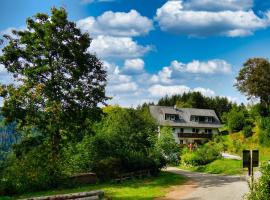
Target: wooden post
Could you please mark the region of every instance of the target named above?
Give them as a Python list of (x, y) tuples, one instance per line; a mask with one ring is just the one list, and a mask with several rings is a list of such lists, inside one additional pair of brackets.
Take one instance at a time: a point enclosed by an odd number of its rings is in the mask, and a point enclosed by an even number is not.
[(251, 177), (250, 175), (251, 181), (251, 189), (253, 192), (253, 184), (254, 180), (253, 167), (253, 152), (254, 151), (250, 150), (250, 155), (251, 159), (249, 160), (251, 161), (250, 164), (250, 171), (251, 169), (250, 173), (251, 171)]

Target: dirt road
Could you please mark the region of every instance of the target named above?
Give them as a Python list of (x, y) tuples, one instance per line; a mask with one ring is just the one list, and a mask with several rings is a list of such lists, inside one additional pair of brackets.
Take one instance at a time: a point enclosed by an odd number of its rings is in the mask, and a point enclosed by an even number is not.
[(190, 180), (187, 185), (185, 185), (175, 188), (175, 190), (168, 194), (168, 196), (163, 200), (223, 200), (241, 200), (243, 195), (248, 191), (248, 185), (244, 176), (226, 176), (207, 174), (194, 172), (190, 172), (184, 171), (174, 167), (168, 167), (167, 171), (175, 173), (186, 176), (191, 179)]

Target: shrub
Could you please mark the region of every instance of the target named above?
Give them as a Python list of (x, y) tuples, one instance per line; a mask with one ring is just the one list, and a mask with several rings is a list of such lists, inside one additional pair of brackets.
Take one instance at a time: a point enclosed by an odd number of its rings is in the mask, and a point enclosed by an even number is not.
[(185, 151), (182, 155), (181, 158), (182, 163), (188, 165), (197, 166), (201, 165), (205, 165), (219, 158), (220, 156), (219, 150), (215, 145), (205, 144), (205, 145), (200, 147), (196, 150), (192, 152)]
[(245, 126), (243, 129), (243, 134), (245, 138), (251, 137), (252, 135), (252, 126), (248, 125), (249, 126)]
[(255, 180), (253, 187), (253, 191), (250, 186), (250, 191), (247, 195), (246, 193), (245, 199), (250, 200), (269, 200), (270, 194), (270, 165), (268, 164), (269, 165), (264, 165), (261, 169), (262, 176), (256, 181)]
[(259, 139), (260, 144), (264, 145), (265, 146), (269, 146), (270, 144), (270, 117), (263, 117), (265, 118), (261, 118), (259, 126), (260, 126)]
[(163, 127), (160, 132), (160, 136), (156, 144), (157, 151), (161, 152), (168, 164), (175, 164), (177, 165), (179, 161), (179, 156), (180, 150), (179, 146), (175, 141), (172, 130), (170, 127)]
[(100, 180), (108, 180), (112, 178), (116, 178), (121, 172), (121, 163), (120, 159), (111, 157), (107, 157), (109, 158), (106, 158), (96, 162), (93, 166), (93, 172), (95, 172), (97, 176)]
[[(63, 176), (58, 169), (60, 168), (61, 164), (61, 159), (57, 163), (53, 163), (48, 159), (50, 152), (47, 147), (42, 145), (33, 150), (29, 151), (18, 159), (13, 153), (7, 161), (7, 167), (3, 170), (3, 175), (0, 180), (0, 193), (7, 195), (20, 193), (27, 192), (45, 190), (50, 188), (57, 187), (60, 179)], [(52, 172), (52, 168), (56, 169), (54, 174), (50, 172)]]

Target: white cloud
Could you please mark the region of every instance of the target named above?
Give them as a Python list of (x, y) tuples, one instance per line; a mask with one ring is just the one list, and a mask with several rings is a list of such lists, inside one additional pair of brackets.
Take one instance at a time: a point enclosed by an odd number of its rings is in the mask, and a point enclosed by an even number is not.
[[(198, 3), (200, 1), (193, 1), (190, 5), (188, 10), (185, 6), (182, 1), (178, 0), (179, 1), (167, 1), (162, 7), (157, 10), (155, 19), (157, 20), (159, 25), (162, 30), (168, 32), (176, 34), (201, 37), (199, 36), (219, 35), (223, 35), (233, 37), (250, 35), (256, 30), (265, 28), (270, 25), (269, 13), (265, 13), (263, 17), (259, 17), (251, 10), (229, 10), (229, 8), (225, 8), (228, 10), (214, 11), (208, 11), (207, 9), (201, 10), (193, 10), (194, 2)], [(214, 1), (205, 1), (201, 3), (206, 5)], [(229, 4), (231, 3), (227, 0), (223, 2)], [(230, 5), (242, 5), (240, 4), (232, 4)], [(236, 2), (235, 0), (230, 2)], [(238, 3), (241, 1), (237, 1)], [(227, 6), (223, 6), (224, 8)]]
[(132, 10), (129, 12), (117, 12), (107, 11), (102, 14), (96, 18), (92, 17), (88, 17), (84, 19), (82, 19), (77, 22), (77, 26), (82, 30), (89, 33), (90, 36), (105, 35), (115, 36), (128, 37), (144, 35), (148, 34), (153, 28), (153, 24), (151, 20), (144, 16), (141, 16), (136, 10)]
[(168, 86), (157, 84), (152, 86), (148, 89), (148, 90), (151, 95), (155, 97), (162, 97), (166, 95), (171, 96), (171, 95), (187, 93), (188, 92), (196, 91), (200, 92), (205, 96), (214, 96), (215, 94), (216, 93), (212, 90), (208, 88), (202, 88), (200, 87), (192, 89), (189, 87), (185, 85), (168, 85)]
[(208, 88), (196, 87), (198, 88), (194, 88), (193, 91), (198, 92), (200, 92), (202, 95), (207, 96), (215, 96), (216, 95), (214, 91)]
[(195, 60), (189, 63), (184, 67), (184, 71), (192, 73), (202, 73), (207, 74), (222, 73), (227, 74), (231, 72), (231, 65), (225, 61), (223, 60), (216, 59), (214, 60), (210, 60), (206, 62), (201, 62), (197, 60)]
[(152, 50), (152, 46), (142, 46), (138, 44), (131, 38), (127, 37), (118, 37), (106, 36), (100, 35), (92, 41), (92, 43), (90, 46), (89, 50), (91, 53), (95, 53), (102, 58), (136, 58), (141, 57), (151, 50)]
[(164, 83), (166, 84), (173, 83), (173, 79), (178, 79), (179, 75), (187, 75), (187, 73), (194, 74), (227, 74), (231, 73), (231, 65), (224, 60), (217, 59), (213, 59), (205, 62), (196, 60), (194, 60), (191, 62), (185, 64), (175, 60), (170, 63), (170, 66), (166, 66), (161, 69), (157, 74), (152, 75), (151, 79), (149, 80), (153, 83)]
[(126, 83), (122, 83), (110, 86), (109, 85), (107, 89), (111, 92), (109, 93), (124, 93), (124, 92), (126, 93), (135, 92), (138, 88), (137, 84), (134, 82), (128, 82)]
[(253, 4), (253, 0), (187, 0), (183, 2), (183, 5), (184, 9), (189, 10), (203, 10), (212, 11), (231, 10), (247, 10), (252, 8)]
[(129, 59), (125, 60), (123, 72), (126, 73), (133, 74), (133, 73), (135, 74), (143, 72), (144, 68), (144, 64), (145, 64), (143, 60), (139, 58), (135, 58), (137, 59)]

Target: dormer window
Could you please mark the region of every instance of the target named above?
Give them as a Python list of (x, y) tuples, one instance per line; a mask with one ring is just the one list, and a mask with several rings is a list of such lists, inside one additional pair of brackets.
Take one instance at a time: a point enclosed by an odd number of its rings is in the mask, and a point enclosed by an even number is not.
[(176, 121), (180, 120), (179, 119), (179, 115), (175, 114), (165, 114), (165, 120)]
[(194, 122), (209, 123), (213, 123), (214, 122), (214, 118), (211, 116), (191, 116), (190, 120)]

